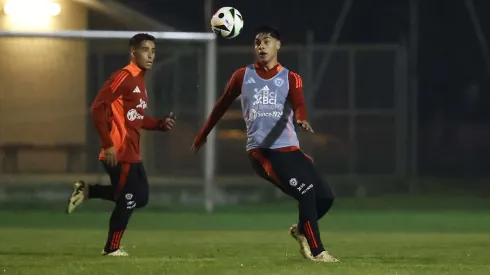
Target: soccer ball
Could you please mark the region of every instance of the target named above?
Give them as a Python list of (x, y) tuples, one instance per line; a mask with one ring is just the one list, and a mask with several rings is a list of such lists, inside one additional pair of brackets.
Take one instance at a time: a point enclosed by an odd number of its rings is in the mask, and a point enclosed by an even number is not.
[(234, 38), (239, 35), (244, 25), (243, 18), (240, 12), (236, 9), (232, 7), (222, 7), (212, 16), (211, 21), (211, 27), (214, 33), (224, 38), (229, 39)]

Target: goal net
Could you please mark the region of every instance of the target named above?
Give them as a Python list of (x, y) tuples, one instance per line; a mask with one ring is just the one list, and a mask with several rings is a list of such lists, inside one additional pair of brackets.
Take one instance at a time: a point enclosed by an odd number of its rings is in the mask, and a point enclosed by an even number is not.
[[(37, 196), (46, 199), (66, 199), (66, 192), (70, 182), (77, 179), (83, 179), (91, 183), (109, 184), (98, 160), (100, 142), (89, 113), (90, 105), (104, 82), (112, 72), (127, 65), (129, 61), (128, 41), (137, 31), (66, 31), (51, 32), (22, 32), (0, 31), (0, 49), (2, 53), (0, 83), (0, 186), (18, 188), (17, 198)], [(152, 70), (146, 76), (147, 90), (149, 98), (149, 114), (155, 117), (162, 117), (172, 111), (178, 116), (178, 126), (170, 133), (160, 133), (148, 132), (142, 133), (141, 149), (153, 192), (165, 197), (161, 200), (171, 204), (176, 199), (200, 200), (208, 211), (213, 210), (212, 191), (214, 164), (214, 131), (208, 138), (208, 143), (198, 156), (192, 155), (189, 150), (194, 137), (210, 112), (217, 98), (216, 75), (216, 39), (214, 33), (154, 32), (148, 32), (157, 38), (157, 55)], [(184, 190), (174, 194), (167, 192), (159, 193), (158, 189), (173, 190), (169, 186), (185, 186)], [(44, 194), (39, 194), (35, 185), (43, 186)]]

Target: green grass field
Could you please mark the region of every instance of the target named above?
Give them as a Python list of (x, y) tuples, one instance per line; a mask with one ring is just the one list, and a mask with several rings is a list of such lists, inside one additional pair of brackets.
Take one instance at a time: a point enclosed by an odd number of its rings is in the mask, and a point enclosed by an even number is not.
[[(202, 275), (233, 274), (361, 274), (365, 275), (396, 274), (490, 274), (490, 216), (487, 199), (471, 199), (455, 202), (447, 199), (403, 200), (394, 198), (382, 200), (370, 200), (351, 202), (339, 200), (332, 212), (321, 222), (322, 236), (328, 250), (343, 262), (337, 264), (315, 263), (303, 260), (299, 254), (297, 244), (288, 236), (287, 229), (296, 217), (295, 204), (223, 208), (212, 214), (207, 214), (196, 211), (183, 211), (146, 209), (135, 213), (123, 241), (124, 248), (132, 255), (127, 258), (113, 258), (100, 255), (106, 235), (109, 212), (84, 205), (71, 216), (65, 215), (62, 208), (43, 208), (6, 211), (0, 212), (0, 274), (198, 274)], [(102, 210), (110, 210), (110, 204), (102, 204)]]

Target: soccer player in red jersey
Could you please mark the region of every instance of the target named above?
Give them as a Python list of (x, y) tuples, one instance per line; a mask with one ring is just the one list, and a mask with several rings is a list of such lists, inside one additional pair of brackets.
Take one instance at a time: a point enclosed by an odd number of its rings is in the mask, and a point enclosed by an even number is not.
[(257, 30), (255, 41), (255, 50), (258, 62), (235, 71), (228, 83), (224, 92), (215, 105), (205, 124), (196, 137), (190, 151), (196, 152), (205, 142), (208, 135), (236, 98), (240, 97), (247, 134), (246, 150), (253, 166), (259, 176), (272, 183), (285, 193), (298, 201), (299, 217), (299, 223), (291, 226), (290, 231), (291, 236), (299, 242), (301, 254), (307, 259), (322, 262), (339, 262), (324, 249), (320, 236), (318, 221), (328, 212), (334, 201), (334, 197), (330, 188), (324, 181), (315, 167), (313, 160), (301, 151), (293, 122), (293, 114), (296, 118), (296, 123), (306, 130), (314, 132), (307, 119), (301, 77), (278, 63), (277, 53), (281, 46), (279, 33), (276, 29), (269, 27), (262, 27)]
[(89, 185), (82, 181), (75, 181), (74, 190), (69, 201), (67, 212), (70, 213), (86, 199), (98, 198), (115, 202), (115, 207), (110, 218), (108, 237), (102, 255), (119, 256), (128, 256), (126, 252), (121, 249), (120, 242), (134, 209), (143, 207), (148, 204), (149, 196), (148, 181), (140, 153), (140, 129), (162, 131), (167, 131), (173, 128), (176, 119), (172, 112), (167, 118), (159, 120), (148, 116), (145, 112), (148, 106), (148, 100), (145, 82), (145, 73), (152, 68), (155, 55), (155, 38), (149, 34), (139, 33), (132, 37), (129, 42), (131, 61), (127, 66), (113, 73), (103, 85), (93, 103), (91, 109), (92, 118), (102, 142), (102, 148), (99, 158), (110, 178), (111, 186), (97, 185)]

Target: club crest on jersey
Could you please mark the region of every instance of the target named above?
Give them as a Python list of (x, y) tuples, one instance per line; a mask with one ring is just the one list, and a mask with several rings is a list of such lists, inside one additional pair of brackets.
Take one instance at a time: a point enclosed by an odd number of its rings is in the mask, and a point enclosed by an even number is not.
[(274, 79), (274, 82), (277, 87), (281, 87), (284, 83), (284, 80), (282, 78), (278, 77), (279, 78)]
[(127, 113), (127, 119), (130, 121), (135, 121), (137, 119), (141, 120), (145, 117), (143, 115), (139, 114), (137, 110), (135, 109), (130, 109)]

